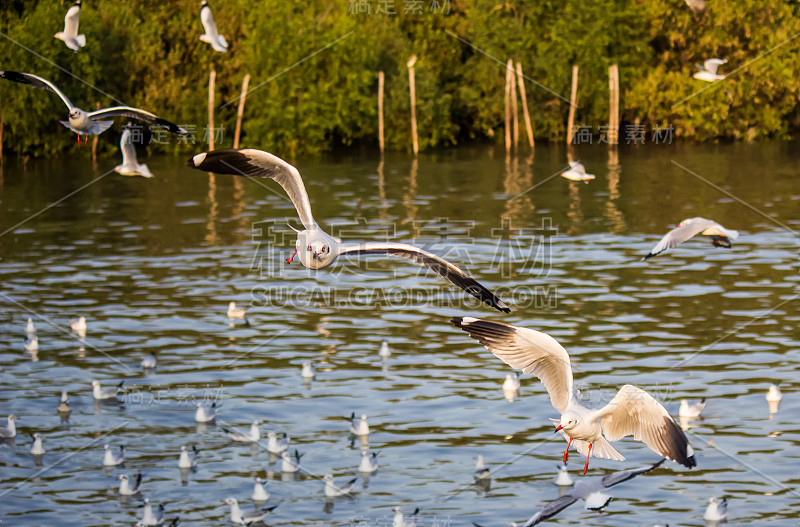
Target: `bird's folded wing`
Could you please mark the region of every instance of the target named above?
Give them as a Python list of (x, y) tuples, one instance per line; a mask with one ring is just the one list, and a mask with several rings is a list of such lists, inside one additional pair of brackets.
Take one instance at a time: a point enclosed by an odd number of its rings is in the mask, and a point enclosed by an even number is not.
[(612, 487), (630, 479), (638, 475), (644, 474), (653, 470), (662, 464), (666, 458), (664, 458), (649, 466), (623, 471), (615, 472), (602, 477), (602, 481), (603, 487), (608, 488)]
[(710, 227), (715, 223), (710, 220), (700, 219), (677, 227), (666, 234), (662, 238), (644, 258), (646, 260), (666, 250), (686, 241)]
[(522, 527), (530, 527), (548, 519), (576, 502), (579, 499), (571, 493), (568, 493), (550, 502), (541, 509), (524, 523)]
[(521, 370), (525, 373), (532, 373), (541, 380), (550, 395), (551, 405), (562, 414), (573, 398), (573, 378), (569, 356), (565, 349), (552, 337), (544, 333), (503, 323), (477, 319), (470, 317), (457, 317), (450, 320), (453, 324), (467, 332), (501, 360), (513, 368)]
[(294, 205), (301, 220), (306, 229), (317, 228), (313, 217), (309, 199), (301, 175), (295, 167), (274, 155), (264, 151), (255, 149), (221, 149), (206, 153), (197, 154), (188, 161), (188, 166), (204, 171), (252, 177), (272, 178), (283, 187)]
[(48, 90), (58, 95), (68, 108), (70, 110), (72, 110), (74, 106), (66, 96), (53, 84), (49, 81), (33, 74), (10, 71), (0, 71), (0, 78), (42, 89)]
[(120, 116), (124, 116), (137, 119), (152, 124), (156, 125), (167, 130), (172, 133), (179, 135), (188, 135), (187, 131), (181, 127), (171, 122), (161, 118), (147, 111), (136, 108), (124, 106), (117, 106), (103, 109), (88, 113), (87, 116), (92, 120), (97, 120), (107, 117)]
[(692, 448), (683, 432), (663, 406), (645, 391), (631, 385), (625, 385), (619, 391), (612, 401), (594, 414), (594, 418), (599, 418), (605, 435), (609, 440), (614, 441), (633, 434), (634, 439), (642, 441), (656, 453), (690, 468), (696, 465)]

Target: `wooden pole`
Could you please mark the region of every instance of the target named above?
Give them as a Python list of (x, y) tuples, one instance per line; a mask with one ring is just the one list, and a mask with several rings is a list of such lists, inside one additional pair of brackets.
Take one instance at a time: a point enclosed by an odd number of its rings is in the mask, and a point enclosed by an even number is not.
[(511, 107), (510, 103), (511, 93), (511, 71), (507, 66), (505, 84), (505, 145), (506, 153), (509, 154), (511, 150)]
[(412, 144), (414, 155), (417, 156), (418, 152), (418, 146), (417, 127), (415, 107), (416, 103), (415, 98), (415, 87), (414, 66), (417, 59), (417, 56), (412, 56), (408, 61), (407, 65), (409, 72), (410, 93), (411, 105), (411, 117), (412, 139)]
[[(380, 153), (383, 155), (385, 147), (384, 140), (384, 85), (385, 79), (384, 72), (380, 70), (378, 79), (379, 83), (378, 90), (378, 133)], [(413, 116), (413, 109), (412, 114)]]
[(608, 140), (609, 144), (618, 144), (619, 120), (619, 81), (618, 66), (615, 64), (609, 67), (609, 84), (610, 94), (609, 109), (610, 107), (609, 123)]
[(216, 74), (213, 68), (210, 73), (209, 80), (208, 110), (208, 129), (209, 151), (214, 151), (214, 100), (215, 78)]
[(516, 67), (517, 84), (519, 89), (519, 93), (522, 104), (523, 113), (529, 144), (532, 149), (534, 148), (534, 139), (531, 120), (527, 104), (525, 87), (524, 86), (524, 80), (521, 63), (517, 62)]
[(240, 139), (241, 129), (241, 125), (245, 103), (246, 96), (250, 78), (250, 73), (244, 75), (241, 95), (239, 101), (237, 113), (237, 119), (233, 144), (233, 148), (238, 148)]
[[(97, 157), (97, 146), (99, 138), (99, 135), (94, 135), (93, 139), (91, 152), (92, 154), (92, 158), (93, 162), (95, 162)], [(99, 110), (101, 109), (101, 105), (98, 101), (96, 104), (96, 109)]]
[(4, 161), (3, 154), (3, 132), (4, 124), (2, 116), (2, 112), (0, 109), (0, 166), (3, 166)]
[(572, 144), (573, 136), (574, 118), (577, 105), (578, 70), (578, 66), (574, 64), (573, 68), (572, 83), (568, 121), (567, 138), (567, 145)]
[(518, 150), (519, 136), (518, 106), (517, 99), (516, 78), (514, 72), (513, 62), (509, 59), (508, 65), (509, 71), (509, 75), (511, 79), (511, 93), (512, 111), (513, 133), (513, 148), (515, 152)]

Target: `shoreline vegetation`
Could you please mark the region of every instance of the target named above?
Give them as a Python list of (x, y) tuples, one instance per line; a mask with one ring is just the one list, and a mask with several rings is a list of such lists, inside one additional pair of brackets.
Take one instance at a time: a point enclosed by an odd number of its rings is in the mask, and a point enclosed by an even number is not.
[[(230, 45), (228, 53), (217, 53), (201, 40), (200, 2), (194, 0), (123, 2), (88, 0), (81, 5), (80, 32), (86, 35), (86, 46), (76, 54), (52, 36), (62, 29), (69, 2), (11, 0), (0, 5), (0, 69), (33, 73), (53, 81), (82, 109), (122, 103), (146, 109), (176, 123), (193, 127), (195, 148), (207, 145), (209, 72), (216, 71), (216, 147), (231, 147), (243, 77), (251, 74), (243, 121), (241, 145), (277, 152), (287, 158), (357, 146), (376, 149), (378, 142), (377, 96), (379, 71), (385, 74), (385, 142), (388, 151), (412, 152), (407, 60), (415, 54), (416, 112), (420, 151), (480, 142), (503, 143), (505, 63), (509, 58), (521, 64), (527, 78), (525, 86), (536, 141), (564, 142), (573, 64), (581, 68), (575, 126), (583, 129), (583, 142), (599, 142), (609, 119), (609, 66), (619, 65), (621, 144), (634, 125), (650, 143), (655, 130), (670, 130), (673, 139), (695, 141), (789, 139), (800, 127), (800, 1), (777, 2), (708, 0), (705, 12), (696, 15), (683, 0), (576, 2), (355, 0), (294, 2), (227, 0), (211, 1), (217, 26)], [(36, 158), (74, 149), (75, 137), (57, 122), (67, 116), (62, 102), (53, 94), (0, 80), (4, 153)], [(715, 56), (729, 61), (719, 71), (729, 77), (711, 84), (691, 78), (697, 64)], [(158, 140), (145, 133), (149, 153), (186, 153), (174, 137)], [(119, 118), (113, 128), (99, 137), (98, 153), (116, 152), (124, 120)]]

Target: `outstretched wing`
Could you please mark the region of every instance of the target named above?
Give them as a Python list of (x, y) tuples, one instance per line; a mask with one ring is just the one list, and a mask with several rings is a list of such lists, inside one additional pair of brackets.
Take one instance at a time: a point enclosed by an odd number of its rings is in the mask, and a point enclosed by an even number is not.
[(310, 202), (301, 176), (297, 169), (285, 161), (270, 153), (255, 149), (221, 149), (210, 152), (197, 154), (188, 161), (189, 167), (205, 171), (226, 174), (273, 179), (280, 184), (289, 196), (296, 209), (301, 221), (306, 229), (312, 229), (317, 226), (312, 214)]
[(211, 8), (207, 5), (203, 5), (200, 12), (201, 18), (202, 23), (206, 34), (213, 39), (216, 39), (218, 34), (217, 29)]
[(70, 100), (53, 84), (51, 82), (36, 75), (11, 71), (0, 71), (0, 78), (50, 91), (58, 95), (67, 107), (71, 111), (74, 107)]
[(635, 440), (643, 441), (650, 449), (663, 456), (690, 468), (696, 466), (693, 450), (683, 432), (663, 406), (645, 391), (631, 385), (624, 385), (619, 391), (612, 401), (593, 415), (593, 420), (599, 418), (605, 436), (613, 442), (631, 434)]
[(538, 524), (552, 517), (574, 503), (579, 499), (571, 493), (567, 493), (550, 502), (541, 509), (525, 522), (521, 527), (530, 527)]
[(409, 244), (386, 242), (367, 242), (359, 244), (341, 244), (336, 248), (338, 255), (347, 254), (377, 254), (403, 257), (411, 260), (426, 268), (430, 269), (488, 305), (502, 312), (508, 313), (512, 311), (493, 293), (453, 264), (431, 253)]
[(80, 7), (80, 1), (74, 5), (70, 7), (66, 14), (65, 19), (64, 35), (73, 38), (77, 37), (79, 25)]
[(122, 165), (128, 167), (136, 167), (138, 163), (136, 151), (132, 141), (130, 130), (126, 128), (121, 135), (120, 146), (123, 160)]
[(663, 464), (666, 458), (663, 458), (652, 465), (635, 469), (615, 472), (602, 477), (602, 483), (603, 487), (608, 488), (612, 487), (630, 479), (638, 475), (644, 474), (653, 470)]
[(551, 405), (562, 414), (573, 398), (573, 378), (569, 356), (565, 349), (552, 337), (544, 333), (503, 323), (477, 319), (470, 317), (457, 317), (450, 320), (453, 324), (467, 332), (501, 360), (513, 368), (521, 370), (525, 373), (532, 373), (541, 380), (550, 395)]
[(728, 61), (723, 59), (712, 58), (705, 61), (704, 64), (704, 68), (708, 71), (713, 74), (717, 74), (718, 67), (724, 64)]
[(711, 220), (700, 218), (692, 218), (694, 219), (682, 221), (680, 226), (668, 232), (651, 250), (643, 259), (643, 261), (653, 257), (670, 248), (672, 248), (686, 241), (707, 229), (717, 224)]
[(107, 117), (124, 116), (137, 119), (152, 124), (156, 125), (178, 135), (188, 135), (187, 131), (172, 122), (162, 119), (147, 111), (136, 108), (124, 106), (119, 106), (115, 107), (111, 107), (87, 113), (88, 118), (94, 121)]

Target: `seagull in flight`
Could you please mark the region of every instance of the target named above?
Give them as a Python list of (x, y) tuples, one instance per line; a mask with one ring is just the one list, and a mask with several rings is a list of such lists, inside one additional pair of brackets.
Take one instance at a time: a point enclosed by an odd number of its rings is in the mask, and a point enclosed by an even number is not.
[(228, 44), (223, 36), (218, 33), (212, 11), (206, 0), (201, 1), (201, 9), (200, 14), (205, 33), (199, 37), (201, 41), (209, 43), (215, 51), (222, 52), (222, 53), (227, 52)]
[(593, 410), (582, 405), (575, 395), (570, 359), (565, 349), (551, 336), (535, 330), (469, 317), (456, 317), (450, 321), (482, 344), (506, 364), (525, 373), (532, 373), (541, 380), (549, 394), (552, 406), (561, 414), (560, 420), (550, 419), (568, 442), (563, 461), (567, 463), (569, 448), (574, 442), (577, 451), (587, 458), (583, 469), (586, 475), (590, 456), (622, 461), (626, 459), (615, 450), (607, 440), (615, 441), (629, 435), (644, 442), (650, 449), (661, 455), (689, 468), (696, 466), (693, 450), (683, 432), (663, 406), (644, 390), (631, 385), (624, 385), (605, 407)]
[(274, 179), (285, 189), (296, 209), (305, 230), (297, 232), (296, 251), (288, 260), (288, 264), (297, 255), (304, 266), (310, 269), (320, 269), (329, 266), (341, 255), (366, 255), (375, 254), (404, 257), (439, 274), (471, 295), (500, 311), (507, 313), (511, 310), (490, 291), (453, 264), (411, 244), (387, 242), (342, 243), (324, 232), (314, 220), (309, 199), (301, 175), (295, 167), (270, 153), (255, 149), (222, 149), (195, 155), (188, 162), (189, 167), (208, 172)]
[(76, 0), (75, 4), (69, 8), (65, 17), (64, 24), (64, 30), (55, 34), (54, 37), (63, 41), (67, 47), (77, 53), (86, 43), (85, 35), (82, 34), (78, 35), (79, 20), (81, 4), (81, 0)]
[(724, 228), (715, 221), (699, 217), (682, 220), (676, 228), (668, 232), (651, 250), (641, 261), (647, 260), (657, 255), (690, 239), (699, 233), (710, 237), (713, 245), (717, 247), (730, 248), (732, 245), (730, 240), (736, 240), (739, 236), (739, 232), (734, 230)]
[(561, 173), (561, 176), (572, 181), (582, 181), (586, 183), (596, 178), (595, 174), (587, 174), (584, 165), (579, 161), (568, 161), (570, 167), (571, 168)]
[(726, 59), (711, 58), (705, 61), (703, 65), (697, 64), (697, 68), (701, 69), (692, 76), (696, 79), (711, 82), (724, 79), (725, 75), (718, 74), (717, 71), (720, 66), (727, 63)]
[(162, 119), (151, 113), (141, 109), (125, 106), (110, 107), (90, 112), (85, 111), (75, 106), (53, 83), (34, 74), (9, 71), (0, 71), (0, 78), (50, 91), (56, 94), (68, 108), (68, 120), (59, 122), (77, 134), (79, 142), (81, 135), (87, 136), (85, 140), (88, 144), (88, 135), (98, 135), (106, 130), (114, 123), (110, 120), (100, 120), (107, 117), (125, 116), (130, 118), (137, 119), (158, 126), (178, 135), (188, 135), (187, 131), (172, 122)]
[(139, 164), (138, 161), (135, 147), (132, 140), (132, 135), (130, 130), (131, 124), (127, 123), (124, 129), (120, 141), (120, 148), (122, 155), (122, 163), (114, 168), (114, 171), (125, 176), (141, 176), (147, 178), (151, 178), (152, 174), (146, 164)]

